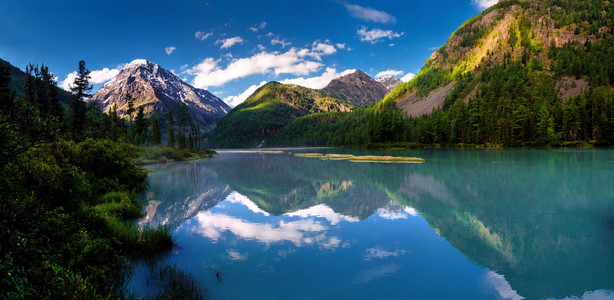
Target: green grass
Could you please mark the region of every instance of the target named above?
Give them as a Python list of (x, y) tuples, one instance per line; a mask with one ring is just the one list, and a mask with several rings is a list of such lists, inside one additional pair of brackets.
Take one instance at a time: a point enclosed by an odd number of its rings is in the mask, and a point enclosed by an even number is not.
[(205, 158), (209, 158), (216, 154), (216, 152), (205, 148), (197, 150), (189, 149), (181, 149), (170, 147), (148, 146), (150, 147), (140, 147), (134, 159), (135, 163), (139, 165), (145, 164), (164, 163), (168, 163), (176, 161), (183, 161), (196, 160)]
[(323, 160), (349, 160), (353, 162), (368, 162), (391, 163), (421, 163), (426, 161), (422, 158), (410, 157), (379, 156), (372, 155), (368, 156), (356, 156), (348, 154), (326, 154), (326, 155), (318, 153), (299, 153), (294, 156), (301, 157), (319, 158)]

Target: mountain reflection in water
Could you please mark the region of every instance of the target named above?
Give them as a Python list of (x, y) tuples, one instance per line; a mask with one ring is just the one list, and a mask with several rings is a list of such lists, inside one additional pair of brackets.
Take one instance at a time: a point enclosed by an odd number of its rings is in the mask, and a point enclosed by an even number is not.
[[(462, 260), (477, 267), (458, 267), (460, 272), (475, 273), (482, 283), (466, 296), (482, 293), (478, 298), (528, 299), (599, 296), (612, 297), (614, 261), (614, 196), (612, 150), (561, 152), (545, 150), (425, 150), (406, 152), (375, 152), (381, 154), (417, 156), (428, 160), (423, 164), (388, 164), (329, 161), (294, 156), (290, 154), (225, 153), (206, 161), (152, 166), (149, 192), (144, 196), (146, 216), (138, 223), (142, 226), (167, 224), (180, 236), (179, 244), (189, 253), (205, 248), (208, 256), (200, 265), (237, 269), (230, 262), (241, 262), (247, 266), (269, 266), (270, 272), (279, 273), (279, 268), (292, 268), (300, 264), (300, 271), (311, 275), (306, 258), (324, 260), (318, 266), (336, 274), (334, 281), (343, 285), (328, 290), (322, 280), (302, 284), (327, 291), (324, 298), (332, 298), (337, 293), (378, 283), (382, 288), (409, 285), (406, 292), (420, 291), (421, 298), (450, 297), (456, 283), (445, 283), (450, 289), (424, 291), (419, 287), (444, 275), (435, 261), (447, 242), (464, 256)], [(418, 280), (404, 270), (417, 267), (431, 268)], [(317, 149), (313, 151), (337, 153), (341, 151), (363, 154), (364, 150)], [(206, 239), (188, 249), (194, 235)], [(339, 263), (341, 250), (350, 262)], [(279, 293), (265, 296), (285, 298), (281, 287)], [(218, 295), (232, 297), (232, 293), (220, 290)], [(425, 245), (414, 245), (408, 239), (418, 240)], [(455, 260), (448, 268), (465, 264)], [(430, 244), (436, 234), (444, 238)], [(302, 293), (318, 298), (316, 291)], [(212, 257), (224, 257), (228, 262), (218, 261)], [(340, 267), (330, 265), (332, 257)], [(420, 227), (423, 219), (429, 226)], [(181, 245), (182, 236), (188, 245)], [(276, 258), (269, 257), (274, 249)], [(284, 261), (294, 256), (294, 261)], [(400, 296), (391, 292), (393, 298)]]

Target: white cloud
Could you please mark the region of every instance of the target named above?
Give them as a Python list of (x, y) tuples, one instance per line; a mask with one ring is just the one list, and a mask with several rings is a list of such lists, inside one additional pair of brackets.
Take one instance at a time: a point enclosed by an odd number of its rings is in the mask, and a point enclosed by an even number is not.
[(335, 47), (327, 41), (324, 42), (316, 41), (312, 43), (312, 50), (314, 53), (318, 53), (326, 55), (330, 55), (336, 53), (337, 51)]
[(233, 107), (235, 107), (240, 104), (244, 101), (258, 89), (267, 83), (266, 81), (262, 81), (257, 85), (253, 85), (247, 88), (245, 91), (238, 95), (234, 96), (230, 96), (223, 99), (224, 102)]
[(415, 74), (411, 73), (407, 73), (406, 75), (400, 78), (402, 82), (408, 82), (415, 77)]
[(335, 45), (337, 48), (342, 50), (345, 49), (346, 45), (345, 43), (336, 43)]
[[(121, 67), (112, 69), (104, 68), (101, 70), (97, 70), (91, 71), (90, 76), (90, 83), (94, 84), (98, 84), (106, 82), (114, 78), (121, 71)], [(67, 77), (60, 83), (60, 87), (66, 91), (70, 91), (70, 87), (74, 82), (74, 81), (77, 76), (77, 72), (76, 71), (67, 75)]]
[(77, 77), (77, 73), (76, 71), (67, 75), (67, 77), (60, 83), (60, 87), (65, 90), (68, 91), (70, 91), (70, 87), (73, 83), (76, 77)]
[(192, 231), (210, 239), (214, 241), (220, 240), (224, 232), (230, 232), (237, 237), (248, 240), (254, 240), (269, 245), (273, 243), (286, 242), (290, 242), (297, 246), (309, 245), (316, 244), (325, 248), (332, 248), (337, 247), (342, 243), (339, 239), (335, 237), (326, 238), (326, 233), (327, 227), (311, 219), (300, 220), (289, 222), (281, 221), (270, 223), (254, 223), (221, 213), (213, 213), (210, 211), (201, 211), (192, 219), (196, 224), (189, 223), (185, 226), (190, 226)]
[(237, 36), (236, 37), (228, 38), (216, 41), (215, 44), (221, 44), (220, 48), (222, 49), (226, 49), (231, 47), (237, 44), (242, 44), (244, 41), (241, 37)]
[(167, 55), (171, 55), (176, 49), (176, 47), (174, 46), (168, 46), (170, 47), (166, 47), (165, 50), (165, 51)]
[(397, 33), (390, 30), (375, 29), (367, 30), (367, 27), (363, 26), (357, 31), (360, 41), (364, 42), (368, 42), (374, 44), (385, 39), (393, 40), (391, 39), (397, 38), (403, 35), (403, 33)]
[(397, 249), (393, 251), (389, 251), (378, 246), (372, 248), (368, 248), (364, 257), (365, 260), (369, 261), (373, 259), (382, 259), (390, 257), (398, 257), (407, 253), (407, 251), (403, 249)]
[(246, 260), (247, 258), (247, 252), (246, 254), (242, 254), (236, 250), (234, 249), (227, 249), (227, 251), (226, 251), (230, 259), (236, 261)]
[(212, 32), (207, 32), (197, 31), (194, 36), (195, 36), (196, 39), (203, 41), (205, 40), (213, 34)]
[(485, 281), (495, 289), (501, 298), (505, 299), (520, 300), (525, 298), (520, 296), (510, 285), (503, 275), (501, 275), (490, 270), (486, 275)]
[(357, 217), (347, 216), (337, 213), (331, 208), (324, 204), (318, 204), (320, 205), (313, 206), (309, 208), (285, 214), (285, 215), (290, 216), (296, 216), (304, 218), (311, 217), (318, 217), (326, 219), (331, 225), (335, 225), (342, 221), (351, 222), (358, 222), (359, 220)]
[(307, 49), (292, 48), (283, 53), (277, 52), (261, 52), (250, 57), (234, 59), (225, 67), (219, 65), (220, 61), (212, 58), (207, 58), (197, 65), (186, 71), (186, 73), (196, 76), (193, 81), (193, 85), (198, 88), (202, 88), (206, 89), (212, 86), (221, 86), (233, 80), (246, 77), (255, 74), (267, 74), (272, 73), (276, 75), (282, 74), (307, 75), (320, 69), (323, 65), (320, 61), (322, 55), (327, 55), (327, 52), (318, 52)]
[(275, 38), (271, 39), (271, 45), (281, 45), (283, 49), (284, 48), (287, 46), (291, 45), (292, 43), (285, 40), (283, 40), (278, 37)]
[(492, 6), (498, 3), (500, 1), (498, 0), (472, 0), (472, 2), (473, 4), (478, 6), (479, 8), (483, 10)]
[(252, 26), (251, 25), (249, 29), (253, 32), (258, 32), (260, 30), (265, 28), (267, 24), (266, 22), (262, 22), (262, 23)]
[(286, 84), (294, 84), (314, 89), (321, 89), (325, 87), (331, 81), (342, 76), (355, 72), (355, 70), (353, 69), (346, 70), (340, 73), (339, 74), (335, 68), (328, 67), (322, 75), (314, 77), (306, 78), (302, 77), (291, 79), (285, 79), (279, 82)]
[(402, 75), (405, 73), (402, 71), (395, 70), (387, 69), (389, 70), (382, 71), (376, 74), (375, 77), (376, 78), (390, 77), (392, 76), (397, 77)]
[(262, 51), (266, 50), (266, 47), (261, 44), (258, 44), (256, 48), (259, 50), (257, 51)]
[(248, 198), (247, 197), (236, 192), (232, 192), (225, 200), (232, 203), (237, 203), (242, 205), (246, 207), (253, 212), (256, 213), (262, 214), (269, 217), (269, 213), (261, 209), (253, 202)]
[(381, 23), (395, 23), (397, 18), (383, 11), (379, 11), (375, 9), (367, 7), (362, 7), (362, 6), (345, 3), (345, 7), (348, 11), (352, 17), (360, 19), (368, 22)]
[(603, 290), (590, 291), (586, 291), (581, 297), (568, 297), (561, 299), (564, 300), (614, 300), (614, 291), (606, 290), (601, 289)]

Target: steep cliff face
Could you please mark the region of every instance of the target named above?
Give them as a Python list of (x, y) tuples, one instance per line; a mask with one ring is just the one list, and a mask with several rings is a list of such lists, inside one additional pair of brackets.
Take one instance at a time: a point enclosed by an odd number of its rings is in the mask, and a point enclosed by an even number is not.
[(212, 129), (215, 125), (231, 108), (219, 98), (207, 91), (202, 89), (195, 88), (186, 83), (170, 71), (166, 70), (155, 63), (139, 59), (128, 64), (114, 79), (107, 83), (97, 92), (93, 95), (90, 101), (97, 101), (106, 113), (116, 104), (118, 115), (124, 116), (129, 104), (123, 99), (126, 94), (131, 94), (135, 99), (134, 103), (135, 109), (142, 105), (146, 114), (158, 113), (162, 117), (170, 110), (176, 111), (179, 105), (186, 105), (191, 116), (205, 129)]

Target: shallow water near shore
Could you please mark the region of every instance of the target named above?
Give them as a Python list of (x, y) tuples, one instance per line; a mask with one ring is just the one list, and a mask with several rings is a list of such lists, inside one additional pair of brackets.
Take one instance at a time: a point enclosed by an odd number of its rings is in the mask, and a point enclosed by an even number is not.
[[(150, 188), (142, 198), (146, 216), (138, 222), (140, 226), (170, 225), (178, 247), (166, 258), (192, 275), (210, 299), (534, 299), (576, 297), (614, 299), (614, 165), (614, 150), (482, 149), (379, 150), (325, 148), (321, 149), (281, 149), (275, 152), (223, 152), (209, 160), (150, 166)], [(419, 164), (354, 162), (347, 160), (323, 160), (293, 155), (308, 153), (419, 157), (427, 161)], [(148, 269), (140, 266), (133, 280), (134, 291), (139, 296), (149, 292), (143, 281)]]

